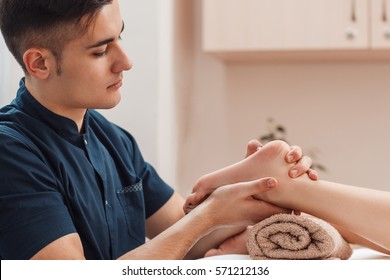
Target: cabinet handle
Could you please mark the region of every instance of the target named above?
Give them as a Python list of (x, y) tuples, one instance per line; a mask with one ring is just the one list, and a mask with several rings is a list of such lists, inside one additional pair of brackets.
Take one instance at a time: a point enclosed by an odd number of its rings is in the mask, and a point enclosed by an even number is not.
[[(388, 19), (387, 10), (387, 0), (382, 0), (382, 21), (387, 24)], [(388, 26), (386, 26), (384, 30), (383, 34), (385, 38), (385, 39), (389, 40), (390, 38), (390, 27)]]
[(382, 0), (382, 18), (383, 22), (387, 22), (387, 0)]
[(358, 35), (358, 32), (356, 28), (352, 27), (348, 27), (345, 32), (346, 37), (351, 40), (355, 39)]
[(390, 39), (390, 28), (386, 28), (384, 31), (384, 36), (386, 39)]
[(352, 22), (356, 22), (357, 19), (356, 14), (356, 2), (355, 0), (351, 0), (351, 20)]
[(345, 34), (346, 38), (350, 40), (354, 40), (358, 35), (358, 31), (357, 30), (353, 25), (354, 22), (355, 24), (357, 20), (356, 11), (356, 0), (351, 0), (351, 10), (350, 19), (352, 24), (345, 30)]

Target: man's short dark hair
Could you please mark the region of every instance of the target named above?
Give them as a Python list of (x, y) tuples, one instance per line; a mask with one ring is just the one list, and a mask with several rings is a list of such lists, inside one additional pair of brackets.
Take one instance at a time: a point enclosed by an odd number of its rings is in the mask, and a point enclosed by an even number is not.
[(25, 51), (32, 47), (40, 47), (48, 49), (53, 53), (57, 60), (60, 60), (63, 48), (69, 41), (83, 35), (86, 31), (98, 12), (106, 5), (112, 3), (113, 0), (0, 0), (0, 27), (5, 41), (10, 51), (26, 73), (27, 71), (23, 61), (23, 56)]

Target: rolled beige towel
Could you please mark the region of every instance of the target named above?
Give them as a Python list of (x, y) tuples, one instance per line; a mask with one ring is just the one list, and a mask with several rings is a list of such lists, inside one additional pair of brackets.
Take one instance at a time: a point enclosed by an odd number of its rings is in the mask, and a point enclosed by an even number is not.
[(323, 220), (307, 215), (298, 216), (286, 214), (277, 214), (266, 219), (255, 225), (251, 230), (247, 240), (247, 247), (249, 254), (252, 259), (289, 259), (294, 260), (317, 259), (348, 259), (352, 254), (352, 249), (335, 228)]

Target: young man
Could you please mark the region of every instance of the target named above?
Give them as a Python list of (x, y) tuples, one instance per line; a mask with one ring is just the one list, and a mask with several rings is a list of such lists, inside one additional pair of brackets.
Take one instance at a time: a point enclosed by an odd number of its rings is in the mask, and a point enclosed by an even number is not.
[[(0, 0), (0, 25), (3, 36), (8, 47), (25, 72), (25, 78), (21, 80), (16, 100), (0, 110), (0, 259), (175, 259), (200, 257), (208, 250), (216, 246), (230, 236), (242, 231), (245, 227), (273, 214), (288, 211), (251, 197), (269, 189), (267, 178), (223, 187), (204, 204), (185, 216), (182, 207), (184, 200), (160, 178), (152, 166), (144, 161), (135, 141), (130, 134), (109, 122), (92, 109), (112, 109), (120, 100), (120, 88), (122, 84), (122, 73), (133, 66), (120, 44), (120, 35), (124, 27), (118, 0)], [(298, 176), (309, 170), (310, 160), (302, 156), (299, 147), (289, 151), (290, 162), (299, 162), (294, 168)], [(249, 155), (258, 148), (256, 143), (249, 147)], [(145, 244), (145, 237), (152, 239)]]

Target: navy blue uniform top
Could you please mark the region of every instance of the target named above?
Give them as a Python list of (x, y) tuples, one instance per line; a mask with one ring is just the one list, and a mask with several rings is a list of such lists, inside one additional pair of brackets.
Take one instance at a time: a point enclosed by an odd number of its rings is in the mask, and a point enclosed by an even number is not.
[(83, 129), (84, 133), (80, 134), (75, 123), (48, 110), (35, 100), (26, 88), (22, 79), (16, 99), (9, 105), (0, 109), (0, 259), (28, 259), (51, 242), (65, 235), (76, 232), (80, 235), (86, 259), (114, 259), (139, 246), (145, 242), (145, 220), (159, 209), (171, 196), (173, 191), (158, 175), (152, 166), (145, 162), (133, 137), (125, 131), (109, 122), (96, 111), (88, 110), (85, 116)]

